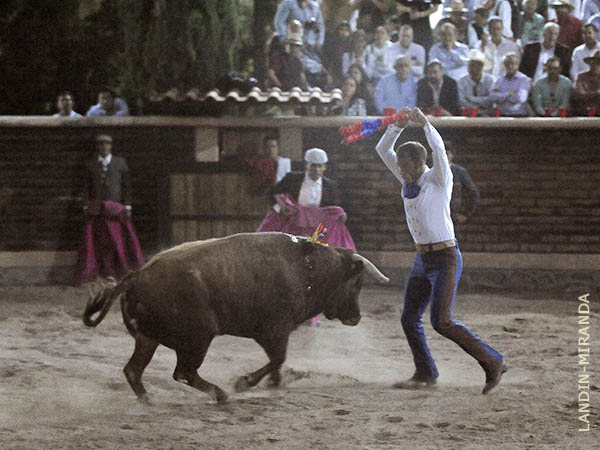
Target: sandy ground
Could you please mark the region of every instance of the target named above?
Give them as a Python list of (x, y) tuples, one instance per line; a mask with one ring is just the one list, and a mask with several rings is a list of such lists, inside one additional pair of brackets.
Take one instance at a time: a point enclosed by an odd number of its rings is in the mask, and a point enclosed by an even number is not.
[[(346, 327), (338, 322), (322, 321), (319, 327), (302, 326), (292, 334), (281, 389), (268, 389), (264, 383), (248, 392), (235, 394), (232, 387), (236, 377), (264, 365), (266, 357), (254, 341), (226, 336), (215, 339), (199, 374), (230, 392), (230, 403), (221, 407), (204, 394), (171, 380), (176, 358), (172, 351), (160, 346), (143, 377), (153, 404), (139, 404), (121, 372), (131, 353), (134, 345), (124, 326), (117, 306), (95, 330), (84, 327), (80, 318), (87, 294), (83, 289), (61, 286), (43, 287), (0, 287), (0, 449), (465, 449), (599, 449), (597, 409), (600, 405), (597, 375), (592, 374), (591, 432), (579, 432), (577, 393), (577, 337), (577, 293), (562, 298), (540, 295), (535, 298), (512, 294), (459, 295), (454, 316), (504, 353), (510, 370), (491, 395), (480, 395), (485, 376), (479, 366), (455, 344), (438, 336), (427, 322), (428, 339), (442, 375), (434, 392), (393, 390), (390, 385), (413, 374), (412, 360), (399, 323), (399, 293), (398, 289), (366, 287), (361, 294), (362, 321), (355, 327)], [(598, 338), (598, 315), (592, 312), (591, 342)], [(600, 363), (594, 351), (590, 358), (592, 372)]]

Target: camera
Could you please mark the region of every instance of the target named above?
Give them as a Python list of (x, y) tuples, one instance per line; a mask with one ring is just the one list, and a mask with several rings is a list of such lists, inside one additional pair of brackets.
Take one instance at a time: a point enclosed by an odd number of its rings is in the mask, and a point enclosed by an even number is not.
[(319, 30), (319, 25), (316, 18), (312, 17), (304, 23), (304, 27), (306, 31), (311, 30), (317, 34), (319, 33), (320, 29)]
[(397, 2), (403, 5), (408, 7), (413, 8), (420, 12), (428, 10), (432, 5), (441, 4), (443, 0), (397, 0)]

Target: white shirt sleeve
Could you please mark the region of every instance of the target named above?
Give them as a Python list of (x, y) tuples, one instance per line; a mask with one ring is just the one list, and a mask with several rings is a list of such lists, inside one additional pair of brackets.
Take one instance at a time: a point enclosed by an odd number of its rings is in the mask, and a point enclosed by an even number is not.
[(397, 156), (394, 150), (394, 145), (397, 140), (404, 129), (393, 125), (388, 126), (388, 127), (376, 146), (376, 150), (383, 161), (388, 168), (401, 183), (405, 182), (400, 174), (400, 169), (397, 164)]
[(436, 183), (442, 186), (447, 186), (453, 184), (453, 178), (446, 152), (443, 140), (437, 130), (429, 122), (424, 126), (424, 130), (427, 141), (432, 150), (434, 179)]

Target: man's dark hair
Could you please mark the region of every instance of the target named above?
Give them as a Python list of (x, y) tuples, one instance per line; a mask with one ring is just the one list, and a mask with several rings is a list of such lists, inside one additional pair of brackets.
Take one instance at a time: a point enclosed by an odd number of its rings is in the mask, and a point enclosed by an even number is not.
[(99, 95), (100, 93), (104, 93), (109, 92), (113, 99), (117, 97), (115, 91), (112, 89), (108, 87), (103, 87), (98, 91)]
[(488, 9), (486, 8), (481, 7), (474, 10), (474, 13), (484, 18), (489, 18), (490, 13)]
[(414, 141), (409, 141), (402, 144), (396, 149), (397, 157), (400, 158), (407, 156), (414, 161), (421, 161), (425, 162), (427, 158), (427, 151), (423, 145), (418, 142)]
[(57, 95), (57, 99), (64, 96), (70, 96), (73, 100), (74, 98), (74, 97), (72, 93), (68, 90), (61, 90)]
[(267, 143), (267, 142), (272, 140), (277, 141), (278, 141), (278, 137), (277, 137), (274, 135), (265, 135), (263, 139), (263, 145)]
[(594, 23), (590, 22), (586, 23), (588, 24), (585, 24), (583, 28), (585, 29), (585, 28), (589, 27), (593, 28), (596, 32), (598, 32), (598, 28)]

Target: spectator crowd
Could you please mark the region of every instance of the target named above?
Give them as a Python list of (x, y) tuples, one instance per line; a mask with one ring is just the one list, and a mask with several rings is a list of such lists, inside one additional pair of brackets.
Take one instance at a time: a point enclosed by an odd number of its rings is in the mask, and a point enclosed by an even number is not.
[[(380, 115), (390, 110), (418, 106), (432, 116), (565, 116), (569, 115), (592, 116), (600, 111), (600, 49), (597, 44), (600, 24), (600, 0), (464, 0), (349, 0), (353, 15), (336, 23), (332, 18), (324, 18), (319, 2), (311, 0), (281, 0), (273, 21), (274, 32), (265, 45), (267, 75), (264, 85), (268, 88), (277, 87), (282, 89), (319, 87), (327, 92), (336, 87), (342, 90), (344, 115)], [(430, 19), (440, 8), (442, 15), (435, 27), (431, 27)], [(335, 29), (326, 29), (326, 23), (335, 24)]]

